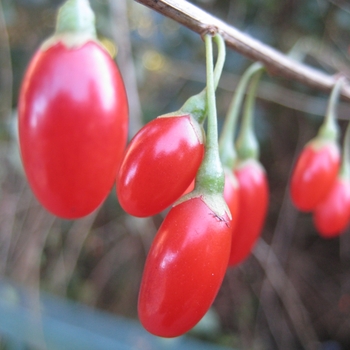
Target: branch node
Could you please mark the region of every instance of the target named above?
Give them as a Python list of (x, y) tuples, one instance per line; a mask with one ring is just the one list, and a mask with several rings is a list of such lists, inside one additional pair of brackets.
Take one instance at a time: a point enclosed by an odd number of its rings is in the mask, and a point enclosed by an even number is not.
[(203, 41), (205, 36), (205, 35), (210, 34), (208, 35), (215, 36), (219, 31), (219, 30), (216, 26), (210, 25), (209, 25), (205, 27), (200, 34), (200, 35)]

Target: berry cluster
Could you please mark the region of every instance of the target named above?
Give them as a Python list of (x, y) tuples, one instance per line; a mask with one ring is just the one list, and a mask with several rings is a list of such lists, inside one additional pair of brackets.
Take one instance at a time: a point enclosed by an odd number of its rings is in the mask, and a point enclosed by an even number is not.
[(349, 157), (350, 137), (350, 128), (348, 127), (344, 140), (343, 155), (341, 158), (341, 148), (338, 142), (339, 132), (335, 116), (338, 96), (344, 81), (341, 77), (335, 85), (329, 100), (328, 109), (323, 124), (320, 129), (317, 136), (310, 141), (304, 148), (299, 156), (292, 174), (290, 186), (291, 197), (294, 204), (300, 211), (307, 212), (312, 212), (314, 224), (317, 230), (322, 237), (329, 238), (336, 237), (344, 231), (350, 222), (350, 161)]
[[(238, 265), (249, 256), (261, 232), (267, 211), (269, 193), (266, 173), (259, 160), (259, 147), (253, 128), (254, 101), (257, 84), (264, 69), (260, 63), (253, 64), (245, 73), (234, 96), (219, 140), (217, 131), (215, 91), (222, 70), (225, 53), (225, 45), (220, 35), (214, 35), (213, 40), (218, 44), (218, 57), (214, 72), (212, 68), (211, 36), (207, 33), (205, 40), (207, 51), (207, 87), (197, 95), (190, 97), (179, 111), (160, 116), (147, 124), (136, 134), (127, 147), (117, 178), (117, 193), (120, 204), (128, 214), (143, 217), (157, 214), (172, 205), (154, 239), (146, 261), (140, 290), (138, 307), (140, 320), (146, 329), (156, 335), (166, 337), (179, 336), (193, 327), (205, 314), (215, 298), (227, 269)], [(249, 92), (245, 104), (240, 131), (235, 146), (234, 137), (238, 117), (247, 89)], [(208, 120), (206, 131), (203, 126), (206, 116)]]
[[(253, 63), (243, 74), (230, 105), (220, 137), (218, 135), (215, 94), (225, 61), (225, 43), (218, 33), (205, 33), (207, 86), (200, 93), (189, 98), (179, 110), (156, 118), (141, 128), (126, 148), (128, 110), (125, 89), (117, 66), (97, 41), (94, 28), (94, 18), (87, 0), (70, 0), (61, 8), (55, 35), (40, 48), (32, 60), (23, 81), (19, 102), (19, 138), (24, 168), (33, 191), (43, 206), (55, 215), (65, 218), (79, 218), (92, 212), (103, 202), (116, 180), (117, 196), (121, 206), (128, 214), (139, 217), (151, 216), (169, 210), (155, 237), (147, 257), (140, 289), (138, 307), (140, 320), (148, 331), (161, 337), (174, 337), (183, 334), (195, 326), (209, 309), (217, 294), (227, 269), (243, 262), (250, 254), (261, 233), (268, 207), (269, 189), (266, 173), (259, 159), (259, 145), (253, 128), (255, 93), (264, 68), (260, 63)], [(337, 101), (344, 79), (339, 79), (333, 88), (324, 122), (317, 136), (306, 145), (295, 166), (290, 186), (293, 203), (300, 211), (312, 212), (317, 230), (323, 237), (334, 237), (344, 230), (350, 220), (350, 170), (348, 150), (350, 146), (350, 127), (345, 135), (343, 161), (338, 143), (339, 133), (335, 118)], [(234, 138), (236, 126), (241, 108), (243, 110), (240, 128), (236, 142)], [(214, 68), (212, 42), (218, 46), (218, 57)]]

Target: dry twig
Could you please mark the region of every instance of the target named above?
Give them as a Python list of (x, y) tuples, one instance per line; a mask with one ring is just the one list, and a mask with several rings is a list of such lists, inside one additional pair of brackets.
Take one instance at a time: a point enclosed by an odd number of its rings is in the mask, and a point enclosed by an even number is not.
[[(215, 28), (222, 35), (225, 40), (227, 45), (248, 58), (252, 60), (262, 62), (270, 73), (284, 78), (294, 80), (321, 91), (330, 92), (337, 78), (337, 75), (328, 75), (314, 68), (297, 61), (286, 55), (240, 31), (236, 28), (211, 15), (186, 1), (182, 0), (135, 0), (174, 20), (192, 30), (200, 34), (210, 29)], [(346, 84), (342, 90), (342, 96), (350, 101), (350, 85)]]

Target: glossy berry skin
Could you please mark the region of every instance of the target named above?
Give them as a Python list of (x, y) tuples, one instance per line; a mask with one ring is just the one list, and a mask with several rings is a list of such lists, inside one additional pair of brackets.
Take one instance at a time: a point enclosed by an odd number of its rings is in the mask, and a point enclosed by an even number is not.
[(33, 58), (24, 77), (19, 99), (19, 141), (24, 169), (31, 187), (36, 197), (47, 210), (60, 217), (71, 219), (82, 217), (90, 213), (98, 207), (108, 195), (113, 185), (126, 144), (128, 124), (128, 110), (127, 99), (122, 78), (114, 62), (105, 50), (92, 40), (77, 48), (67, 48), (61, 41), (44, 50), (39, 49)]
[(249, 159), (239, 164), (235, 169), (235, 173), (239, 186), (239, 210), (237, 220), (232, 233), (232, 238), (231, 249), (228, 266), (234, 266), (244, 261), (250, 254), (255, 244), (261, 233), (262, 227), (264, 223), (267, 211), (269, 194), (268, 183), (265, 170), (259, 162), (253, 159)]
[(342, 178), (338, 177), (334, 183), (330, 191), (321, 203), (318, 205), (313, 213), (313, 218), (315, 226), (320, 235), (326, 238), (336, 237), (344, 231), (350, 222), (350, 181)]
[(239, 185), (236, 177), (234, 173), (229, 169), (225, 169), (224, 173), (225, 173), (224, 197), (224, 198), (231, 213), (232, 218), (231, 222), (231, 226), (232, 230), (233, 230), (236, 224), (238, 216), (239, 210)]
[(145, 217), (154, 215), (162, 211), (174, 203), (184, 193), (195, 177), (204, 155), (204, 149), (202, 129), (199, 125), (190, 115), (186, 114), (181, 116), (159, 117), (146, 124), (134, 137), (128, 146), (123, 160), (120, 169), (117, 181), (117, 194), (120, 204), (127, 213), (139, 217)]
[(179, 204), (171, 209), (160, 227), (149, 252), (143, 274), (139, 296), (138, 307), (139, 318), (143, 326), (152, 334), (163, 337), (174, 337), (182, 335), (198, 323), (210, 307), (215, 298), (220, 287), (226, 271), (231, 239), (230, 221), (227, 215), (218, 218), (201, 198), (195, 197)]
[(339, 147), (336, 143), (329, 141), (314, 140), (305, 146), (297, 161), (291, 177), (290, 190), (292, 200), (295, 206), (301, 211), (307, 212), (313, 210), (325, 197), (330, 190), (337, 176), (340, 164), (340, 152)]

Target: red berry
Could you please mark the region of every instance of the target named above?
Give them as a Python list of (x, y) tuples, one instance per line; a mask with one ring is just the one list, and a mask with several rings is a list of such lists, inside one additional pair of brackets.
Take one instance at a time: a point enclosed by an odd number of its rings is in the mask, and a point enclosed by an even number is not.
[(338, 177), (334, 183), (330, 191), (321, 203), (316, 208), (313, 214), (313, 218), (315, 226), (320, 235), (326, 238), (336, 237), (346, 229), (350, 221), (350, 182), (349, 180)]
[(175, 202), (185, 191), (195, 177), (204, 155), (204, 149), (202, 129), (199, 125), (190, 115), (186, 114), (181, 116), (158, 117), (147, 124), (135, 135), (128, 146), (118, 174), (117, 183), (117, 193), (120, 204), (127, 213), (139, 217), (145, 217), (154, 215), (164, 210)]
[(313, 140), (304, 148), (298, 159), (292, 175), (290, 188), (292, 201), (297, 208), (302, 211), (312, 211), (326, 196), (330, 190), (337, 176), (340, 165), (340, 153), (339, 146), (334, 142), (329, 141)]
[(237, 219), (232, 236), (231, 251), (229, 261), (229, 266), (233, 266), (240, 263), (249, 256), (261, 232), (266, 215), (268, 204), (268, 184), (266, 174), (264, 169), (259, 162), (254, 159), (250, 159), (240, 164), (235, 170), (235, 174), (239, 184), (239, 210)]
[(44, 50), (40, 48), (33, 58), (24, 77), (19, 99), (19, 140), (24, 169), (33, 192), (44, 207), (55, 215), (65, 218), (77, 218), (87, 215), (97, 208), (108, 195), (113, 185), (126, 144), (128, 127), (128, 107), (126, 94), (121, 76), (115, 63), (104, 49), (94, 41), (90, 40), (78, 47), (70, 48), (60, 41)]
[(149, 332), (162, 337), (174, 337), (182, 335), (198, 323), (210, 307), (214, 300), (220, 287), (226, 271), (230, 247), (231, 233), (230, 220), (226, 214), (222, 217), (217, 216), (199, 196), (178, 204), (171, 209), (160, 227), (149, 252), (144, 269), (139, 296), (138, 307), (139, 318), (142, 324)]

